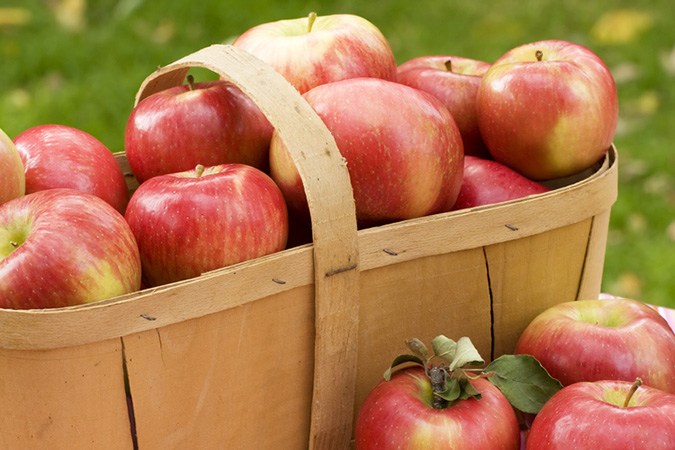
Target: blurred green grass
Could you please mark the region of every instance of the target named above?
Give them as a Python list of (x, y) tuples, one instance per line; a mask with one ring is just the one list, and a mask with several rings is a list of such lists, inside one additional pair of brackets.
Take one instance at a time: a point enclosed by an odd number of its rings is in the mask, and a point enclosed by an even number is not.
[(141, 0), (41, 0), (4, 0), (0, 8), (0, 127), (12, 138), (27, 128), (44, 123), (59, 123), (79, 128), (94, 135), (115, 152), (123, 150), (124, 129), (136, 91), (145, 77), (159, 65), (165, 65), (206, 45), (230, 42), (235, 36), (258, 23), (304, 16), (312, 10), (320, 14), (349, 13), (363, 16), (378, 26), (388, 39), (399, 64), (420, 55), (442, 54), (457, 55), (492, 62), (512, 47), (537, 40), (554, 38), (577, 42), (591, 48), (609, 65), (617, 82), (620, 104), (620, 121), (615, 141), (620, 157), (619, 198), (612, 211), (602, 291), (675, 308), (675, 151), (675, 112), (673, 87), (675, 83), (675, 28), (672, 23), (674, 8), (670, 0), (612, 1), (478, 1), (436, 0), (419, 3), (397, 0), (387, 2), (337, 1), (291, 1), (251, 0), (241, 3), (206, 0), (199, 2), (153, 2)]

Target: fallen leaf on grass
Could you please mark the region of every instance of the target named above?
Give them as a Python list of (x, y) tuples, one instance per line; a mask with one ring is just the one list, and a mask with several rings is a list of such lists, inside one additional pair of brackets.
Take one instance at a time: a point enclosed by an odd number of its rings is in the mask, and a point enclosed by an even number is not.
[(669, 76), (675, 76), (675, 45), (671, 50), (662, 53), (660, 58), (662, 67)]
[(29, 10), (25, 8), (15, 7), (0, 8), (0, 28), (8, 26), (15, 26), (24, 25), (28, 23), (31, 19), (31, 14)]
[(591, 38), (596, 42), (600, 44), (611, 45), (619, 45), (634, 42), (640, 35), (644, 31), (650, 28), (653, 23), (653, 19), (649, 13), (632, 9), (616, 9), (608, 12), (601, 16), (591, 29), (590, 34)]

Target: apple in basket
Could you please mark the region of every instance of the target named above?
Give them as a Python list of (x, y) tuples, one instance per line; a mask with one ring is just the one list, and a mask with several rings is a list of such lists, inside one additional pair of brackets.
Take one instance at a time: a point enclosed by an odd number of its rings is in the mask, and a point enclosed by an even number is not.
[(630, 299), (615, 298), (603, 300), (583, 300), (567, 302), (550, 307), (532, 320), (522, 333), (516, 345), (515, 353), (534, 355), (548, 371), (565, 386), (581, 381), (620, 380), (631, 382), (640, 377), (646, 385), (675, 394), (675, 334), (666, 321), (658, 312), (646, 304)]
[(285, 248), (288, 235), (288, 217), (285, 202), (279, 189), (268, 175), (251, 166), (240, 164), (224, 164), (208, 167), (199, 165), (193, 170), (154, 177), (140, 185), (131, 197), (125, 216), (138, 242), (143, 268), (143, 280), (148, 288), (197, 276), (205, 272), (279, 251)]
[(641, 379), (632, 383), (627, 381), (607, 380), (592, 382), (578, 382), (564, 388), (552, 396), (534, 419), (527, 440), (527, 450), (566, 450), (570, 449), (587, 450), (668, 450), (675, 449), (675, 395), (647, 386), (640, 386)]
[[(353, 78), (318, 86), (302, 95), (317, 113), (332, 134), (349, 171), (356, 207), (356, 216), (360, 227), (370, 226), (449, 211), (455, 203), (461, 185), (464, 155), (460, 133), (449, 111), (437, 98), (423, 91), (397, 83), (375, 78)], [(299, 216), (308, 217), (308, 207), (302, 182), (295, 166), (279, 135), (275, 131), (270, 149), (270, 172), (286, 197), (289, 208)]]
[(8, 201), (21, 196), (25, 194), (25, 175), (23, 163), (17, 150), (11, 139), (0, 129), (0, 205)]
[(316, 86), (343, 79), (359, 77), (373, 77), (394, 81), (396, 77), (396, 62), (388, 42), (379, 29), (369, 21), (359, 16), (348, 14), (339, 14), (319, 16), (311, 12), (308, 17), (275, 21), (258, 25), (246, 31), (235, 40), (232, 45), (243, 49), (267, 63), (284, 76), (301, 94)]
[(493, 158), (533, 180), (544, 180), (566, 177), (583, 171), (599, 161), (611, 146), (618, 120), (618, 102), (616, 86), (610, 71), (598, 55), (582, 45), (560, 40), (546, 40), (515, 47), (496, 60), (482, 78), (477, 97), (477, 113), (479, 128), (483, 139)]
[(125, 134), (125, 146), (127, 159), (132, 172), (141, 183), (155, 176), (191, 170), (200, 164), (208, 167), (228, 163), (247, 164), (267, 171), (270, 139), (274, 128), (255, 104), (238, 88), (225, 80), (194, 83), (192, 76), (188, 75), (188, 83), (158, 92), (141, 100), (132, 111), (126, 125)]
[[(430, 357), (422, 341), (414, 340), (406, 342), (413, 353), (397, 356), (383, 377), (369, 393), (359, 409), (356, 421), (355, 442), (357, 450), (421, 449), (436, 450), (446, 449), (487, 450), (495, 449), (516, 450), (520, 449), (520, 433), (517, 417), (507, 397), (480, 372), (473, 372), (470, 366), (476, 366), (484, 363), (467, 337), (456, 342), (441, 335), (432, 340), (434, 352)], [(408, 365), (392, 373), (393, 368), (403, 363), (417, 363), (412, 366)], [(437, 359), (443, 359), (446, 363), (438, 363)]]
[(101, 198), (123, 215), (129, 199), (129, 195), (123, 172), (110, 150), (95, 137), (84, 131), (72, 127), (55, 124), (47, 124), (29, 128), (17, 136), (14, 141), (24, 163), (26, 178), (26, 193), (32, 193), (41, 190), (53, 188), (71, 188), (95, 195)]
[(485, 158), (491, 158), (480, 134), (476, 112), (476, 98), (482, 77), (491, 65), (485, 62), (457, 56), (445, 55), (433, 55), (414, 58), (400, 65), (397, 71), (397, 82), (426, 91), (440, 99), (453, 115), (462, 136), (465, 154)]
[(141, 278), (141, 265), (139, 252), (133, 235), (123, 216), (110, 205), (98, 197), (71, 188), (54, 188), (40, 191), (17, 198), (0, 206), (0, 307), (16, 309), (49, 308), (83, 304), (133, 292), (140, 288)]
[(470, 155), (466, 155), (464, 161), (464, 172), (462, 184), (459, 195), (453, 209), (457, 210), (502, 202), (550, 191), (548, 187), (527, 178), (497, 161), (485, 159)]

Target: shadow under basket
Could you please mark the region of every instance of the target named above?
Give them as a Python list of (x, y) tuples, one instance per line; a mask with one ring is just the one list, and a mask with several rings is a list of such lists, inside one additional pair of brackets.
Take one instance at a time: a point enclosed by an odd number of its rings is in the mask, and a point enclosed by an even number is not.
[[(442, 214), (361, 230), (356, 227), (353, 198), (346, 167), (328, 130), (302, 97), (273, 69), (243, 51), (227, 45), (213, 45), (152, 73), (142, 84), (135, 102), (150, 94), (181, 83), (190, 67), (207, 67), (239, 87), (256, 102), (285, 140), (304, 181), (312, 218), (312, 243), (211, 272), (192, 279), (87, 305), (49, 310), (0, 310), (0, 448), (15, 449), (285, 449), (349, 449), (358, 407), (409, 338), (417, 337), (427, 342), (440, 333), (455, 339), (468, 335), (486, 360), (512, 351), (522, 330), (541, 311), (560, 302), (599, 297), (611, 205), (617, 198), (617, 155), (614, 146), (594, 169), (545, 193), (499, 204)], [(122, 168), (130, 173), (124, 154), (116, 155)], [(128, 182), (131, 191), (138, 185), (131, 175)]]

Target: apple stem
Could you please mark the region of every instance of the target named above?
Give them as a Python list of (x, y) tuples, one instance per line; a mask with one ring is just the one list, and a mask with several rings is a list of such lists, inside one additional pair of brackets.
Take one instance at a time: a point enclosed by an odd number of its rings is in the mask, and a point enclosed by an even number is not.
[(310, 12), (308, 16), (308, 33), (310, 33), (317, 17), (317, 16), (316, 12)]
[(447, 59), (444, 64), (447, 71), (452, 72), (452, 61), (451, 59)]
[(624, 402), (623, 407), (627, 407), (632, 397), (639, 387), (643, 384), (642, 380), (638, 377), (633, 384), (630, 389)]
[(535, 58), (536, 56), (537, 61), (542, 61), (543, 56), (543, 52), (541, 50), (537, 50), (535, 53)]
[(442, 368), (436, 366), (432, 366), (429, 372), (429, 375), (432, 386), (432, 391), (434, 394), (432, 407), (435, 409), (444, 409), (447, 407), (448, 401), (435, 394), (445, 391), (446, 371)]
[(198, 177), (199, 179), (202, 175), (205, 169), (205, 166), (200, 164), (198, 164), (195, 169), (197, 179)]
[(187, 75), (186, 80), (190, 91), (194, 90), (194, 79), (193, 75), (189, 74), (191, 75)]
[(14, 241), (10, 241), (9, 244), (15, 248), (18, 248), (19, 245), (18, 242)]

